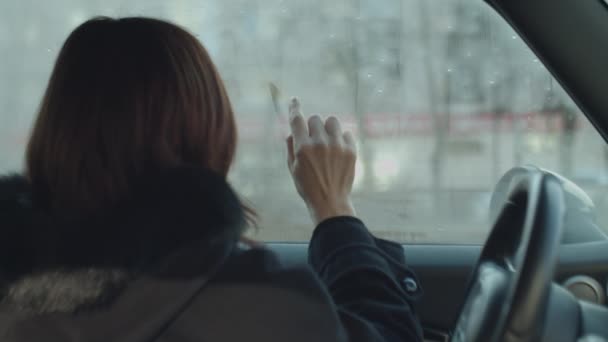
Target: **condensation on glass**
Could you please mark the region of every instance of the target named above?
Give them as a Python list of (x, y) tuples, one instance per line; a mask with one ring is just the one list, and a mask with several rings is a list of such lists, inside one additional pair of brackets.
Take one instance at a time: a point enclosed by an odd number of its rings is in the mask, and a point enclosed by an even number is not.
[(272, 241), (303, 241), (309, 238), (313, 227), (287, 173), (283, 138), (287, 133), (285, 106), (275, 109), (271, 91), (282, 106), (292, 94), (301, 98), (305, 112), (338, 117), (360, 138), (354, 200), (359, 214), (377, 235), (410, 243), (482, 243), (488, 230), (488, 206), (494, 183), (512, 166), (529, 163), (552, 169), (575, 181), (594, 198), (600, 216), (606, 204), (608, 154), (603, 141), (540, 62), (506, 23), (481, 1), (415, 0), (336, 0), (332, 1), (242, 0), (220, 1), (102, 0), (37, 2), (9, 0), (0, 2), (0, 172), (19, 170), (29, 129), (58, 50), (71, 29), (93, 15), (144, 15), (169, 19), (191, 30), (204, 43), (217, 63), (236, 110), (241, 139), (237, 161), (230, 178), (237, 190), (254, 204), (261, 217), (258, 239)]

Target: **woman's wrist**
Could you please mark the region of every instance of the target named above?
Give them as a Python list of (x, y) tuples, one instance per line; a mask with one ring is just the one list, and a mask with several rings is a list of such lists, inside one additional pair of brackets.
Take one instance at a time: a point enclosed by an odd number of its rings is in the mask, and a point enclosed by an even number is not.
[(324, 221), (333, 217), (346, 216), (356, 216), (356, 212), (352, 203), (350, 199), (338, 201), (333, 202), (314, 205), (308, 205), (311, 217), (315, 225), (317, 225)]

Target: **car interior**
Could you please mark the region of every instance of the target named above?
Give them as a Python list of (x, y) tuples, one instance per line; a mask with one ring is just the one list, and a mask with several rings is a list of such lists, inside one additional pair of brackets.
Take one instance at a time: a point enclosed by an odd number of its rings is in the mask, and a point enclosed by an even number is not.
[[(584, 197), (578, 198), (575, 185), (548, 171), (532, 168), (512, 168), (495, 188), (493, 201), (502, 203), (491, 233), (484, 245), (404, 245), (408, 265), (417, 272), (425, 292), (417, 307), (429, 341), (499, 341), (502, 332), (510, 331), (504, 341), (575, 341), (582, 336), (593, 335), (608, 339), (608, 309), (605, 305), (608, 276), (608, 238), (596, 226), (584, 224), (582, 220), (565, 221), (571, 210), (580, 210), (588, 214), (595, 208), (582, 209)], [(489, 4), (513, 27), (556, 78), (604, 138), (608, 137), (608, 63), (608, 3), (603, 1), (534, 0), (526, 1), (488, 0)], [(269, 244), (289, 265), (306, 261), (306, 244)]]
[[(608, 223), (596, 218), (604, 214), (578, 181), (544, 166), (510, 162), (503, 170), (481, 209), (489, 216), (484, 232), (477, 241), (462, 239), (455, 244), (440, 240), (418, 241), (414, 238), (402, 238), (407, 265), (416, 272), (425, 294), (415, 304), (428, 341), (529, 341), (574, 342), (586, 336), (596, 336), (608, 340), (608, 309), (606, 299), (608, 288)], [(525, 43), (603, 139), (608, 139), (608, 17), (608, 0), (487, 0), (482, 5), (498, 14), (517, 34), (517, 38)], [(285, 265), (298, 265), (307, 263), (307, 244), (304, 238), (292, 238), (286, 235), (260, 239), (279, 255)], [(270, 89), (277, 122), (284, 124), (279, 103), (281, 89), (272, 83)], [(18, 34), (0, 23), (0, 54), (4, 54), (2, 42)], [(578, 152), (593, 160), (605, 158), (600, 149), (588, 149), (583, 145)], [(11, 88), (10, 67), (5, 67), (0, 85), (7, 89)], [(479, 0), (436, 0), (433, 9), (454, 2), (483, 2)], [(8, 118), (1, 115), (6, 131), (0, 130), (1, 135), (13, 137)], [(379, 166), (382, 172), (390, 174), (394, 164), (390, 160)], [(16, 160), (13, 154), (0, 149), (0, 158)], [(247, 166), (235, 170), (235, 179), (247, 173)], [(2, 172), (17, 163), (13, 161), (0, 164)], [(481, 58), (494, 58), (495, 54), (481, 50)], [(362, 216), (375, 210), (371, 205), (362, 210)], [(337, 55), (338, 65), (351, 63)], [(451, 231), (449, 222), (442, 224), (442, 231)], [(357, 78), (345, 78), (346, 82), (359, 82)], [(48, 63), (37, 67), (50, 69), (50, 57)], [(492, 167), (489, 163), (478, 167), (487, 170)], [(11, 99), (0, 97), (8, 106)], [(180, 7), (180, 0), (169, 6)], [(337, 1), (337, 7), (349, 1)], [(372, 72), (360, 78), (372, 78)], [(33, 6), (30, 11), (44, 11)], [(435, 16), (430, 12), (431, 26)], [(268, 204), (282, 210), (279, 204)], [(404, 0), (401, 4), (415, 3)], [(21, 1), (13, 0), (14, 6)], [(401, 225), (406, 229), (405, 219)]]

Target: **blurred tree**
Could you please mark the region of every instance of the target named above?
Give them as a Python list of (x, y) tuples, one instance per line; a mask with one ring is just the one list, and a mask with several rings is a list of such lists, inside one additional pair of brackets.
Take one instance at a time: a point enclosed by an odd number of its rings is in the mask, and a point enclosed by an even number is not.
[(576, 126), (576, 107), (568, 97), (567, 93), (559, 87), (554, 86), (554, 79), (550, 75), (549, 86), (545, 90), (544, 100), (540, 111), (545, 115), (546, 120), (558, 119), (560, 125), (558, 149), (559, 171), (562, 175), (568, 178), (573, 177), (573, 151)]
[[(503, 148), (501, 144), (502, 124), (505, 115), (510, 114), (513, 121), (511, 122), (515, 130), (519, 130), (519, 120), (514, 115), (515, 96), (517, 92), (517, 82), (521, 80), (519, 73), (520, 69), (516, 63), (513, 55), (513, 51), (510, 40), (513, 40), (504, 28), (501, 29), (496, 27), (486, 20), (481, 24), (489, 34), (485, 40), (489, 57), (486, 63), (488, 67), (487, 73), (490, 77), (487, 87), (487, 100), (489, 112), (492, 117), (491, 147), (492, 155), (492, 179), (496, 181), (501, 177), (503, 171), (500, 166), (501, 165), (502, 153)], [(515, 152), (515, 165), (519, 164), (519, 150), (516, 145)]]
[[(438, 72), (434, 62), (441, 66), (446, 65), (435, 60), (439, 58), (439, 54), (434, 54), (432, 42), (433, 36), (431, 31), (433, 26), (431, 19), (429, 6), (427, 0), (419, 0), (418, 6), (420, 15), (420, 38), (421, 46), (424, 52), (424, 67), (428, 97), (428, 107), (433, 120), (433, 128), (435, 142), (431, 158), (431, 177), (433, 200), (433, 205), (435, 212), (441, 212), (441, 202), (442, 180), (443, 167), (445, 162), (446, 146), (446, 137), (448, 130), (448, 122), (444, 112), (446, 99), (445, 78), (447, 73), (442, 73)], [(443, 87), (439, 86), (443, 83)]]
[[(356, 119), (358, 128), (359, 154), (359, 158), (363, 166), (363, 173), (361, 184), (364, 191), (373, 189), (374, 185), (373, 155), (374, 150), (370, 145), (367, 134), (366, 107), (368, 96), (361, 81), (361, 76), (362, 64), (361, 57), (359, 32), (361, 21), (354, 18), (346, 18), (347, 32), (346, 44), (335, 44), (329, 47), (333, 50), (335, 58), (335, 63), (334, 67), (341, 71), (345, 77), (352, 96), (354, 114)], [(352, 0), (356, 12), (359, 17), (361, 16), (359, 4), (359, 0)]]
[[(362, 187), (370, 190), (374, 188), (375, 180), (373, 165), (374, 155), (375, 150), (370, 146), (371, 142), (368, 138), (368, 117), (366, 117), (366, 112), (367, 106), (365, 106), (369, 93), (363, 89), (361, 82), (361, 72), (359, 52), (359, 44), (352, 44), (355, 50), (352, 56), (351, 63), (343, 64), (347, 75), (350, 75), (350, 81), (353, 97), (353, 102), (354, 114), (356, 118), (359, 129), (360, 152), (360, 156), (363, 166)], [(355, 25), (351, 20), (350, 25), (350, 33), (352, 41), (357, 42)], [(347, 56), (343, 55), (343, 60), (348, 60)]]

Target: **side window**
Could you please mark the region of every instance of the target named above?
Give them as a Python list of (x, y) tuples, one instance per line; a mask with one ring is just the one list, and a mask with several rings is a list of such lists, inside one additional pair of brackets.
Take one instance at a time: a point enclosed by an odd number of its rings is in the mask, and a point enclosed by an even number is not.
[(21, 170), (28, 133), (54, 61), (67, 34), (82, 21), (97, 15), (121, 16), (138, 15), (157, 17), (178, 23), (193, 32), (209, 50), (224, 80), (236, 113), (240, 138), (237, 159), (229, 178), (240, 194), (251, 202), (261, 216), (260, 229), (255, 238), (268, 241), (306, 241), (312, 232), (311, 222), (286, 169), (284, 139), (287, 132), (286, 105), (290, 96), (299, 96), (306, 114), (337, 115), (358, 138), (359, 151), (353, 198), (358, 212), (376, 235), (410, 243), (483, 243), (488, 230), (489, 201), (498, 178), (513, 166), (530, 163), (559, 172), (579, 184), (596, 201), (600, 223), (608, 222), (608, 155), (605, 143), (546, 69), (503, 19), (481, 0), (313, 0), (307, 1), (267, 0), (229, 1), (197, 0), (164, 1), (160, 0), (50, 1), (33, 5), (27, 1), (0, 0), (0, 173)]

